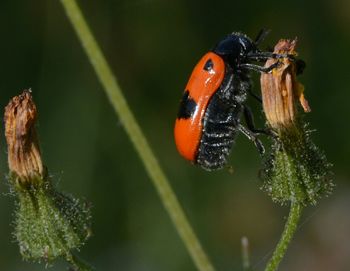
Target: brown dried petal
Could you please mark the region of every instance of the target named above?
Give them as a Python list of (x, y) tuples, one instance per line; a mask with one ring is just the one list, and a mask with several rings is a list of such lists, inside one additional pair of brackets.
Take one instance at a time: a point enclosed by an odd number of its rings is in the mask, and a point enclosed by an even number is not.
[(5, 134), (8, 147), (8, 160), (10, 172), (15, 173), (22, 184), (28, 183), (38, 177), (43, 177), (44, 169), (41, 158), (41, 156), (35, 129), (35, 123), (37, 116), (37, 112), (36, 107), (32, 99), (31, 92), (25, 89), (22, 94), (13, 98), (5, 108), (5, 114), (4, 118), (5, 128)]
[[(280, 66), (272, 71), (272, 73), (263, 73), (261, 76), (261, 82), (263, 105), (264, 111), (268, 122), (272, 128), (287, 127), (293, 124), (295, 120), (297, 112), (296, 105), (296, 99), (299, 100), (305, 112), (309, 112), (311, 110), (303, 94), (304, 86), (297, 81), (295, 62), (287, 58), (284, 58), (279, 60), (273, 59), (269, 59), (264, 66), (267, 67), (273, 64), (277, 61), (280, 61)], [(281, 54), (289, 54), (296, 55), (295, 49), (296, 43), (296, 39), (294, 40), (280, 40), (275, 47), (274, 53)]]

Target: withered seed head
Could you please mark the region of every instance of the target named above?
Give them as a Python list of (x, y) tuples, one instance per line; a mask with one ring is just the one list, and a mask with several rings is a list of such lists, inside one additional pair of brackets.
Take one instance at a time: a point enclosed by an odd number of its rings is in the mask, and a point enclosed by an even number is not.
[(24, 90), (22, 94), (13, 98), (5, 108), (4, 120), (5, 126), (5, 134), (8, 147), (8, 160), (10, 172), (16, 175), (18, 184), (21, 185), (26, 185), (30, 184), (38, 179), (43, 177), (44, 173), (44, 168), (42, 162), (38, 141), (35, 129), (35, 123), (37, 116), (37, 110), (32, 98), (30, 90)]
[[(277, 61), (281, 61), (281, 65), (273, 70), (272, 73), (263, 73), (260, 78), (261, 83), (263, 106), (266, 117), (269, 124), (273, 129), (285, 127), (286, 128), (290, 126), (294, 123), (297, 114), (296, 101), (298, 98), (305, 112), (310, 112), (311, 110), (306, 99), (305, 98), (303, 93), (304, 89), (303, 85), (298, 82), (296, 76), (296, 62), (288, 58), (278, 59), (269, 59), (264, 66), (267, 67), (273, 64)], [(283, 54), (298, 55), (295, 51), (297, 40), (287, 40), (281, 39), (274, 48), (274, 53), (279, 54)]]

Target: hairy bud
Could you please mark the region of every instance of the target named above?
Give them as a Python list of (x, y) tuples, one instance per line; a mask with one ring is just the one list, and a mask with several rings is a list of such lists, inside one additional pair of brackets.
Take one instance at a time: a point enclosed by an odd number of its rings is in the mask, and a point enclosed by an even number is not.
[(91, 216), (89, 207), (78, 200), (57, 191), (51, 182), (41, 158), (39, 146), (35, 128), (35, 124), (37, 117), (37, 111), (30, 92), (25, 90), (22, 94), (13, 98), (5, 108), (5, 126), (6, 138), (8, 146), (9, 180), (12, 188), (17, 197), (17, 203), (15, 215), (15, 236), (19, 245), (22, 256), (29, 260), (50, 262), (59, 257), (63, 257), (72, 263), (72, 252), (82, 246), (91, 234), (90, 227)]

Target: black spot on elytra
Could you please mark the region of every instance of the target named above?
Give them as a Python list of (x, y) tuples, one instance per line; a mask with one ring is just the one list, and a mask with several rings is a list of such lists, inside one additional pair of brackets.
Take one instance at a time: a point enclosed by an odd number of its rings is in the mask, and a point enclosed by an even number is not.
[(179, 111), (177, 117), (177, 118), (182, 119), (187, 119), (189, 118), (193, 115), (197, 105), (195, 101), (190, 97), (189, 92), (190, 91), (186, 90), (183, 95), (182, 99), (181, 99)]
[(212, 70), (214, 65), (212, 60), (210, 59), (208, 59), (205, 64), (203, 68), (204, 70), (208, 71)]

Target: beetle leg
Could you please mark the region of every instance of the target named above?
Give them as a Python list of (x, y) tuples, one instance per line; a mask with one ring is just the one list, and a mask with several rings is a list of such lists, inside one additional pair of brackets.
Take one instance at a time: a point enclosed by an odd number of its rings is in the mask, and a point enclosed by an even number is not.
[(250, 89), (252, 88), (249, 88), (248, 91), (249, 94), (259, 102), (262, 103), (262, 98), (256, 94)]
[[(276, 54), (268, 52), (262, 52), (260, 53), (252, 54), (248, 54), (248, 59), (254, 61), (263, 62), (270, 58), (277, 59), (285, 58), (287, 57), (291, 60), (295, 62), (296, 69), (296, 73), (297, 75), (302, 74), (304, 69), (305, 69), (306, 65), (305, 61), (304, 61), (300, 59), (296, 59), (295, 56), (286, 54)], [(248, 69), (252, 69), (260, 71), (262, 71), (261, 68), (263, 67), (258, 66), (259, 68), (253, 67), (255, 68), (249, 68), (248, 66)], [(244, 66), (248, 65), (257, 66), (257, 65), (246, 63), (247, 64), (242, 64), (239, 66)], [(267, 67), (267, 69), (271, 68), (274, 64), (270, 65), (272, 66)], [(277, 68), (279, 64), (277, 64)]]
[(253, 115), (249, 107), (245, 106), (244, 107), (244, 117), (248, 128), (247, 128), (240, 124), (237, 126), (240, 132), (241, 132), (249, 139), (254, 143), (258, 150), (261, 155), (264, 154), (265, 150), (263, 145), (259, 139), (257, 137), (258, 134), (263, 134), (276, 138), (276, 134), (270, 129), (257, 129), (254, 124), (254, 120)]
[(259, 61), (263, 62), (270, 58), (274, 59), (278, 59), (287, 58), (291, 60), (295, 60), (295, 56), (291, 54), (278, 54), (271, 52), (254, 52), (252, 53), (248, 53), (247, 56), (248, 60)]
[(254, 133), (257, 134), (263, 134), (268, 135), (269, 133), (270, 132), (265, 129), (258, 129), (255, 127), (253, 114), (248, 106), (244, 106), (244, 115), (245, 121), (249, 130)]
[(244, 106), (244, 115), (245, 121), (247, 125), (249, 130), (256, 134), (264, 134), (271, 137), (276, 139), (278, 137), (276, 133), (276, 132), (271, 129), (267, 128), (268, 129), (258, 129), (255, 127), (253, 114), (248, 106)]
[(238, 129), (249, 139), (254, 142), (254, 143), (258, 150), (261, 155), (264, 154), (265, 150), (263, 145), (259, 139), (257, 137), (258, 134), (268, 134), (269, 132), (263, 129), (257, 129), (255, 128), (253, 115), (250, 109), (246, 106), (244, 106), (244, 117), (248, 128), (244, 127), (243, 125), (239, 124)]
[(258, 150), (258, 151), (261, 155), (265, 153), (265, 149), (261, 141), (257, 138), (256, 134), (245, 127), (243, 125), (239, 124), (238, 123), (237, 129), (242, 133), (250, 140), (254, 143)]
[(239, 67), (242, 68), (248, 69), (260, 72), (267, 73), (271, 72), (273, 69), (278, 67), (282, 64), (279, 62), (277, 62), (267, 67), (263, 67), (258, 65), (247, 63), (240, 64)]

